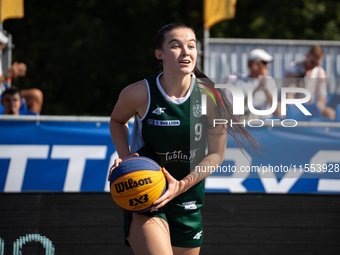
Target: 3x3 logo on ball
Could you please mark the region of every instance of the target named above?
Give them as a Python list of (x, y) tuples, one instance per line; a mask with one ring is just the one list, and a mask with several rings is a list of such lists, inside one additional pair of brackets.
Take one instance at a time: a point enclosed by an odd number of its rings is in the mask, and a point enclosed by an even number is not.
[(134, 198), (129, 200), (129, 204), (131, 207), (135, 207), (136, 206), (141, 205), (149, 201), (148, 194), (145, 194), (143, 195), (138, 198)]
[[(134, 179), (130, 179), (126, 181), (117, 183), (118, 184), (114, 184), (115, 189), (118, 194), (123, 192), (129, 190), (142, 186), (146, 185), (151, 184), (153, 183), (151, 177), (145, 177), (147, 178), (140, 179), (137, 181), (132, 180)], [(129, 200), (129, 206), (134, 207), (141, 205), (149, 201), (148, 194), (145, 194), (139, 197), (133, 198)]]

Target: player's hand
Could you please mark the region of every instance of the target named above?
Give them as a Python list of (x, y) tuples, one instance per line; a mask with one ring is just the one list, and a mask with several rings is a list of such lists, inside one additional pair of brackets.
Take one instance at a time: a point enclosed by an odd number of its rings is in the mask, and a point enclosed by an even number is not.
[(151, 208), (150, 212), (152, 212), (162, 207), (167, 203), (180, 194), (180, 190), (179, 181), (172, 177), (168, 171), (163, 168), (162, 170), (168, 182), (168, 186), (166, 192), (157, 200), (152, 204), (155, 205)]
[(139, 156), (139, 154), (138, 153), (134, 153), (126, 157), (115, 159), (114, 164), (111, 166), (108, 177), (108, 181), (110, 181), (110, 179), (115, 168), (116, 168), (120, 165), (122, 161), (126, 159), (126, 158)]

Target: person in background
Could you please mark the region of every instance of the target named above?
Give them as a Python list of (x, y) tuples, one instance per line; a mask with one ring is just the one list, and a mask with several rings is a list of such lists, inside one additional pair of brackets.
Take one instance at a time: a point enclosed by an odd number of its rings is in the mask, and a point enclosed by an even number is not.
[[(334, 120), (336, 114), (335, 110), (327, 105), (327, 93), (326, 72), (321, 66), (322, 61), (324, 56), (324, 52), (321, 46), (315, 45), (311, 47), (303, 60), (299, 61), (292, 62), (288, 68), (286, 69), (284, 77), (289, 79), (285, 80), (284, 86), (289, 87), (298, 87), (305, 88), (309, 90), (311, 94), (311, 98), (308, 104), (314, 104), (314, 102), (324, 118)], [(289, 98), (297, 98), (304, 97), (304, 95), (300, 93), (291, 93), (286, 96)]]
[[(22, 77), (26, 75), (27, 68), (26, 64), (22, 63), (14, 62), (8, 70), (4, 72), (3, 71), (0, 59), (0, 96), (6, 89), (10, 87), (8, 81), (13, 79), (17, 79), (18, 77)], [(28, 110), (40, 114), (42, 109), (43, 101), (43, 95), (42, 91), (36, 88), (30, 89), (25, 89), (21, 91), (21, 96), (25, 99)], [(4, 33), (0, 31), (0, 51), (4, 50), (9, 40), (4, 34)]]
[(2, 105), (4, 109), (4, 113), (2, 114), (11, 115), (20, 115), (19, 111), (22, 104), (22, 98), (20, 90), (14, 86), (12, 86), (4, 91), (2, 95), (1, 102)]
[[(250, 52), (248, 59), (249, 75), (242, 74), (236, 80), (234, 76), (227, 80), (227, 83), (232, 84), (242, 89), (245, 98), (244, 102), (245, 108), (245, 114), (242, 118), (249, 119), (268, 118), (272, 117), (272, 114), (266, 115), (256, 115), (250, 112), (248, 105), (248, 91), (251, 91), (252, 97), (252, 101), (253, 107), (257, 110), (266, 110), (271, 108), (273, 101), (273, 94), (276, 90), (276, 83), (272, 77), (268, 77), (268, 73), (269, 63), (273, 61), (273, 57), (262, 49), (255, 49)], [(228, 99), (232, 102), (231, 94), (229, 90), (225, 90)]]

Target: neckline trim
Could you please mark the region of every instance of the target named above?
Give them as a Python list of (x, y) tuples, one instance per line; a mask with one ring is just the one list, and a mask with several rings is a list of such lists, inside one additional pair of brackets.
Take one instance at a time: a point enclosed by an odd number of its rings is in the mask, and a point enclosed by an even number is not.
[(159, 74), (156, 79), (156, 83), (159, 90), (166, 100), (174, 104), (178, 104), (177, 105), (184, 103), (190, 96), (193, 90), (196, 80), (196, 76), (192, 73), (190, 74), (192, 79), (191, 80), (190, 88), (189, 89), (187, 93), (184, 97), (178, 98), (173, 99), (169, 97), (163, 89), (161, 85), (159, 80), (161, 75), (163, 75), (163, 72)]

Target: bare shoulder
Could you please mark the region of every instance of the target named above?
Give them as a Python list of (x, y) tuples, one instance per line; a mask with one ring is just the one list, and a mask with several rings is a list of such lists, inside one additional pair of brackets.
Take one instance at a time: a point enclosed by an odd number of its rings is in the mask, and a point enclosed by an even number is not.
[(130, 102), (130, 100), (135, 101), (135, 100), (139, 101), (144, 99), (148, 97), (148, 93), (147, 84), (145, 80), (142, 80), (135, 83), (129, 85), (122, 90), (120, 94), (120, 97), (124, 97), (125, 101), (127, 98)]
[(116, 104), (112, 114), (116, 119), (127, 120), (136, 114), (138, 114), (140, 117), (144, 115), (147, 108), (148, 102), (148, 92), (146, 80), (142, 80), (135, 83), (129, 85), (122, 90), (119, 96), (119, 98)]
[(320, 72), (317, 74), (319, 79), (320, 77), (321, 79), (326, 78), (326, 73), (324, 69), (323, 69), (320, 65), (318, 71)]

